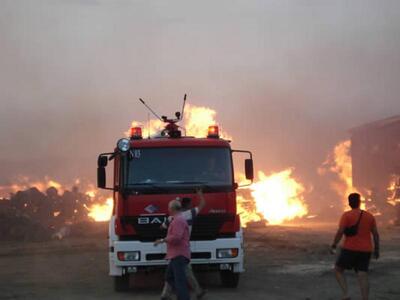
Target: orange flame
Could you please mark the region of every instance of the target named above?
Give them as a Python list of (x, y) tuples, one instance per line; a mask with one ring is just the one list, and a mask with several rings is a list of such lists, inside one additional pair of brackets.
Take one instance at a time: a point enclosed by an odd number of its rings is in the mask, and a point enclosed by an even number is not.
[[(144, 123), (136, 121), (132, 121), (131, 126), (131, 128), (136, 127), (141, 127), (142, 129), (142, 134), (145, 139), (149, 136), (154, 136), (160, 133), (164, 126), (163, 122), (157, 119), (152, 119), (148, 122)], [(129, 137), (130, 135), (130, 127), (125, 133), (124, 131), (125, 136)]]
[(390, 181), (388, 188), (387, 188), (389, 196), (388, 194), (387, 204), (388, 203), (393, 206), (400, 205), (400, 177), (398, 176), (393, 175)]
[(351, 146), (351, 140), (346, 140), (340, 142), (335, 146), (333, 151), (328, 157), (321, 168), (320, 167), (318, 171), (322, 176), (327, 170), (337, 175), (338, 180), (331, 182), (331, 186), (341, 198), (342, 200), (343, 209), (348, 209), (347, 198), (350, 193), (359, 193), (362, 195), (362, 199), (361, 208), (365, 209), (366, 205), (365, 201), (370, 201), (370, 199), (365, 199), (361, 192), (356, 189), (353, 185), (352, 174), (352, 159), (350, 154)]
[[(183, 126), (186, 130), (186, 134), (190, 136), (199, 137), (197, 138), (207, 137), (208, 127), (212, 125), (217, 125), (216, 119), (217, 112), (211, 108), (192, 105), (188, 104), (185, 110), (184, 126)], [(228, 140), (232, 140), (232, 137), (230, 136), (224, 131), (220, 129), (220, 137)]]
[(337, 174), (340, 180), (339, 182), (332, 183), (332, 186), (342, 198), (342, 199), (346, 199), (347, 195), (355, 191), (353, 187), (352, 172), (352, 159), (350, 155), (351, 144), (351, 140), (347, 140), (341, 142), (335, 146), (333, 153), (334, 157), (334, 163), (329, 170)]
[(264, 221), (265, 223), (265, 220), (259, 212), (258, 214), (255, 204), (254, 199), (251, 197), (247, 197), (247, 198), (241, 195), (237, 195), (237, 214), (240, 215), (240, 220), (243, 227), (247, 227), (247, 224), (253, 222), (259, 222)]
[(101, 222), (110, 220), (113, 208), (113, 200), (111, 197), (106, 199), (105, 203), (101, 204), (102, 203), (96, 203), (87, 208), (89, 211), (88, 216), (97, 222)]
[(53, 187), (62, 192), (64, 189), (62, 184), (46, 176), (43, 181), (35, 181), (26, 176), (21, 176), (16, 179), (14, 183), (7, 185), (0, 186), (0, 197), (7, 197), (11, 193), (15, 193), (19, 191), (26, 190), (30, 188), (37, 188), (41, 192), (45, 192), (48, 188)]
[(93, 198), (96, 196), (96, 190), (87, 190), (85, 193), (88, 197)]
[(292, 177), (292, 169), (291, 168), (275, 173), (268, 176), (261, 171), (258, 172), (259, 180), (249, 187), (254, 204), (254, 208), (249, 210), (244, 208), (245, 201), (249, 201), (242, 197), (238, 197), (238, 212), (241, 213), (241, 220), (244, 226), (251, 222), (255, 222), (265, 220), (270, 224), (280, 224), (298, 218), (302, 218), (308, 214), (308, 209), (305, 203), (304, 196), (305, 188), (301, 183)]

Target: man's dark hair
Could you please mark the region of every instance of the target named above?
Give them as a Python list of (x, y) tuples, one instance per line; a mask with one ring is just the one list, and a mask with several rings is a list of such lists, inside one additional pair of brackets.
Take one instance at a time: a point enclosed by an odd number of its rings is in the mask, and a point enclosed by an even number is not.
[(188, 197), (183, 197), (181, 201), (182, 207), (182, 209), (185, 209), (183, 210), (191, 208), (191, 203), (192, 199)]
[(351, 208), (355, 209), (360, 207), (361, 199), (360, 194), (358, 193), (351, 193), (348, 197), (349, 204)]

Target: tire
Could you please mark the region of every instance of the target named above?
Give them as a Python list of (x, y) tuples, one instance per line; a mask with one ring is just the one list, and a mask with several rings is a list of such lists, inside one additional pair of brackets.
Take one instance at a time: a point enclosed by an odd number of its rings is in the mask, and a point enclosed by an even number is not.
[(114, 279), (114, 290), (117, 292), (125, 292), (129, 290), (129, 274), (124, 274), (126, 275), (119, 276), (115, 276)]
[(235, 273), (229, 270), (222, 270), (221, 272), (220, 270), (220, 275), (222, 286), (230, 288), (237, 288), (239, 281), (240, 274), (239, 273)]

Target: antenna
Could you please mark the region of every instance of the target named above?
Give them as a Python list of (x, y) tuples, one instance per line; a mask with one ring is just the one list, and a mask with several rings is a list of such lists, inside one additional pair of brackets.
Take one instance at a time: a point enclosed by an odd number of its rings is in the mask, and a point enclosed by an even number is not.
[(140, 102), (155, 116), (160, 120), (163, 121), (163, 119), (152, 110), (145, 102), (142, 98), (139, 98)]
[(150, 113), (148, 113), (148, 139), (150, 139), (150, 134), (151, 124)]
[[(180, 113), (179, 111), (175, 113), (175, 119), (171, 118), (169, 118), (166, 116), (161, 116), (161, 117), (149, 106), (148, 106), (142, 98), (139, 98), (139, 101), (158, 119), (164, 123), (166, 123), (165, 128), (161, 133), (162, 137), (163, 136), (167, 133), (170, 137), (177, 138), (181, 137), (181, 132), (179, 129), (180, 126), (176, 124), (181, 121), (183, 117), (187, 96), (185, 93), (183, 101), (182, 110)], [(148, 134), (149, 132), (149, 139), (150, 137), (150, 118), (148, 122), (149, 129)], [(186, 135), (186, 131), (185, 129), (185, 133)], [(149, 113), (148, 116), (149, 118)]]
[(187, 95), (185, 92), (184, 96), (181, 115), (180, 118), (181, 121), (184, 117), (184, 112), (186, 101)]

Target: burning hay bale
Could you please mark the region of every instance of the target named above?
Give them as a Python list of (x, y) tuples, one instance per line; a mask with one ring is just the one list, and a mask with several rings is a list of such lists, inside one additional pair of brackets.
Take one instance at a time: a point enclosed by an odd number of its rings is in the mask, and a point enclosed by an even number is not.
[[(46, 240), (51, 238), (58, 239), (62, 239), (72, 234), (76, 234), (80, 235), (84, 231), (83, 227), (88, 228), (91, 220), (94, 221), (89, 216), (89, 207), (95, 203), (93, 198), (79, 191), (77, 187), (73, 187), (71, 191), (65, 190), (61, 196), (55, 187), (49, 187), (44, 193), (35, 187), (13, 193), (9, 199), (2, 199), (0, 202), (0, 239), (5, 240), (28, 241), (33, 241)], [(80, 223), (78, 227), (73, 226)]]
[(72, 191), (67, 190), (61, 195), (58, 194), (58, 190), (53, 187), (48, 188), (45, 193), (40, 192), (37, 188), (33, 187), (23, 191), (19, 191), (15, 194), (12, 194), (10, 200), (10, 205), (19, 212), (39, 222), (45, 226), (53, 228), (55, 227), (59, 227), (69, 222), (74, 223), (72, 222), (87, 220), (87, 205), (89, 205), (91, 201), (89, 197), (82, 193), (80, 193), (77, 187), (73, 187)]

